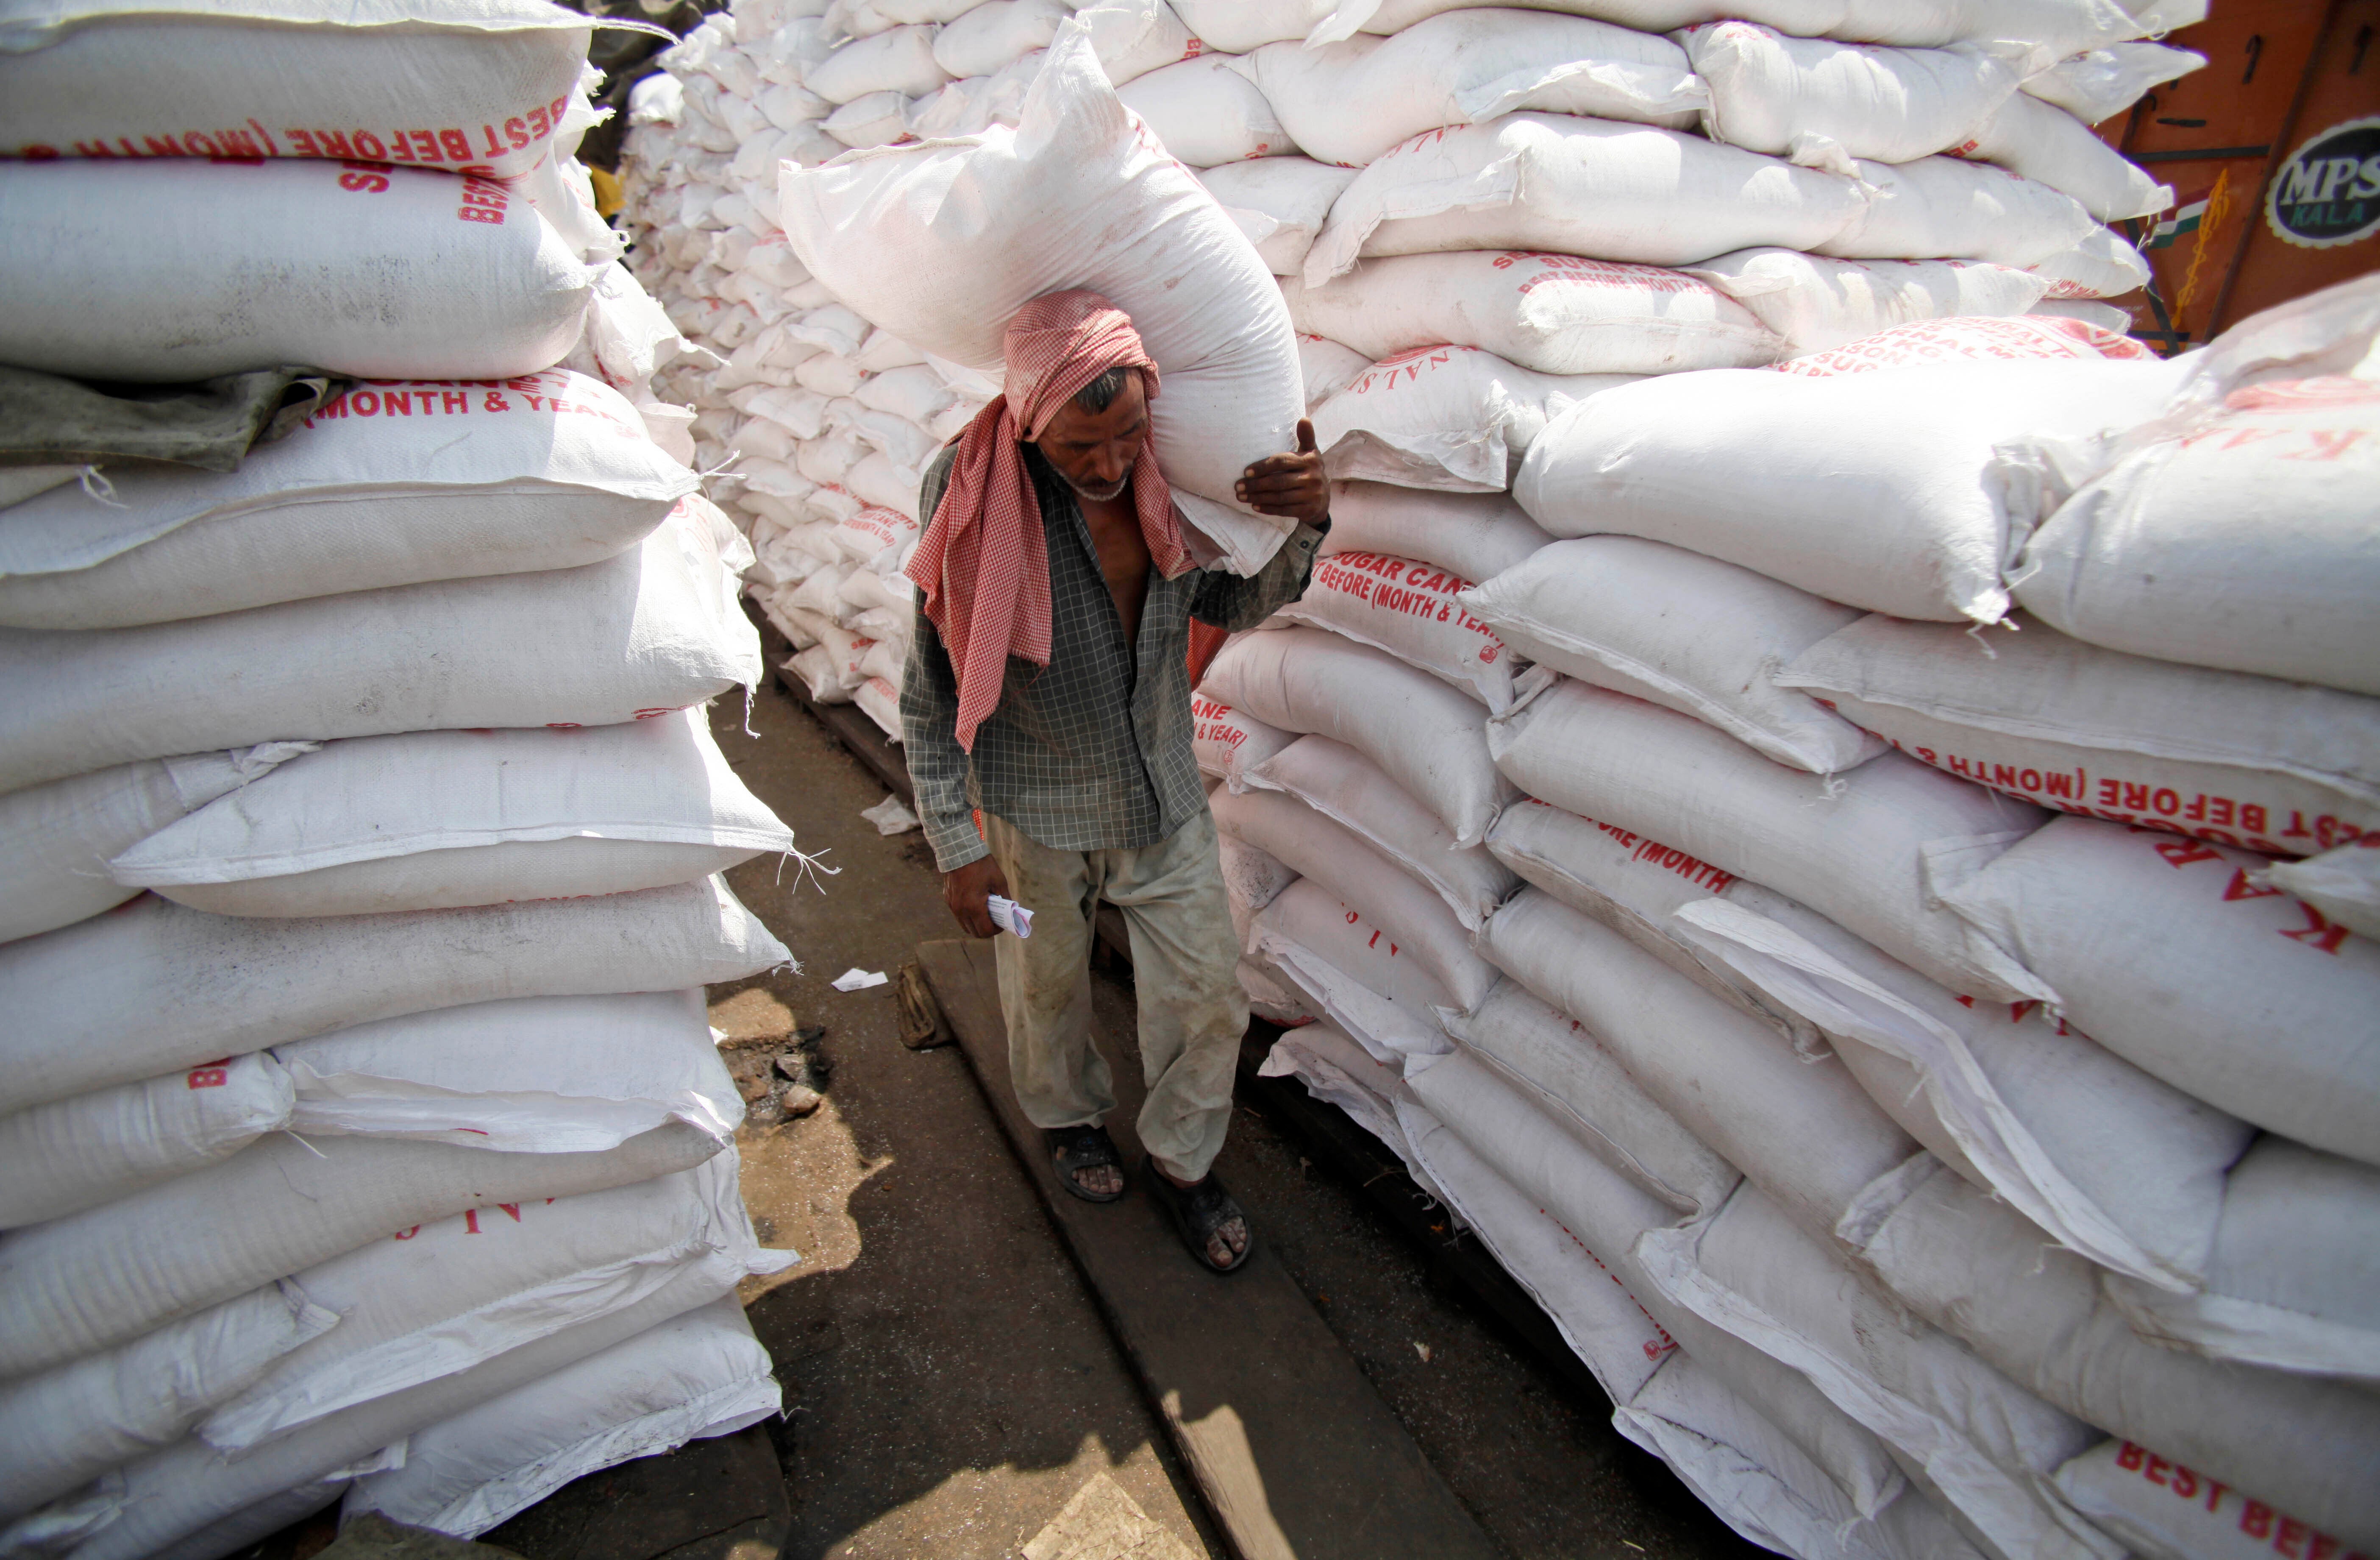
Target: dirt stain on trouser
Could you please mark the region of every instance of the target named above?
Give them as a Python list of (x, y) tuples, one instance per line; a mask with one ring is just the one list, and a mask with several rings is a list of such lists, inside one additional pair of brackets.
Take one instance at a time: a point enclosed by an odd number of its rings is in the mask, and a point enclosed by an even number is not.
[(1238, 1047), (1247, 1024), (1247, 1002), (1236, 978), (1237, 949), (1211, 814), (1203, 809), (1169, 838), (1141, 848), (1079, 851), (1046, 847), (995, 814), (984, 814), (986, 838), (1015, 900), (1036, 915), (1031, 938), (996, 937), (996, 963), (1014, 1082), (1020, 1104), (1035, 1126), (1054, 1127), (1099, 1121), (1116, 1105), (1109, 1066), (1091, 1039), (1088, 969), (1095, 906), (1101, 898), (1120, 908), (1128, 927), (1147, 1098), (1136, 1123), (1138, 1138), (1162, 1168), (1184, 1180), (1203, 1176), (1226, 1139)]

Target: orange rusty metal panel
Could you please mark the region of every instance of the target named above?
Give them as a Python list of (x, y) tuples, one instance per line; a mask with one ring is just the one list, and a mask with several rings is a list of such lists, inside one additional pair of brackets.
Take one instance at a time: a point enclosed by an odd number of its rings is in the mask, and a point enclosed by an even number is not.
[[(2309, 91), (2325, 37), (2339, 33), (2331, 14), (2376, 7), (2374, 0), (2216, 0), (2207, 20), (2172, 34), (2168, 43), (2206, 55), (2206, 68), (2155, 88), (2127, 115), (2098, 127), (2103, 137), (2173, 189), (2179, 233), (2158, 237), (2154, 217), (2122, 226), (2147, 251), (2157, 302), (2136, 294), (2115, 301), (2131, 308), (2135, 332), (2169, 349), (2204, 341), (2224, 323), (2338, 278), (2333, 275), (2285, 291), (2243, 284), (2264, 225), (2264, 195), (2274, 167), (2295, 145), (2281, 145)], [(2368, 84), (2380, 64), (2377, 56), (2355, 80)]]
[(2209, 324), (2217, 330), (2260, 310), (2380, 268), (2380, 0), (2341, 0), (2331, 8), (2295, 112), (2277, 140), (2270, 172), (2255, 208), (2244, 214), (2253, 226), (2241, 262)]

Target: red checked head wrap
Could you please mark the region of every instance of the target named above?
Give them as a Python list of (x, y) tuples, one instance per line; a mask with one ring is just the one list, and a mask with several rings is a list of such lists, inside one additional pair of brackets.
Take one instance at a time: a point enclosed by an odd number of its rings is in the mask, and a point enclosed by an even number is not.
[[(1050, 658), (1052, 605), (1047, 544), (1036, 494), (1023, 452), (1075, 395), (1112, 367), (1137, 367), (1151, 401), (1159, 392), (1159, 373), (1128, 316), (1097, 293), (1078, 289), (1045, 295), (1029, 302), (1012, 319), (1005, 335), (1006, 393), (985, 407), (962, 433), (947, 487), (905, 573), (923, 591), (923, 609), (945, 641), (959, 691), (956, 739), (969, 752), (978, 729), (999, 703), (1011, 654), (1046, 667)], [(1193, 565), (1150, 436), (1145, 434), (1131, 474), (1131, 492), (1143, 537), (1161, 575), (1172, 579)]]

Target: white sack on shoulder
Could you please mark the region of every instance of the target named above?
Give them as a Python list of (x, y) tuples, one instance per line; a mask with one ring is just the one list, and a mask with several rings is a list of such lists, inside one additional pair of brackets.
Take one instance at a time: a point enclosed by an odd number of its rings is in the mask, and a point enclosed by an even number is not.
[[(0, 949), (0, 997), (15, 1018), (0, 1043), (14, 1107), (21, 1109), (201, 1065), (214, 1058), (408, 1013), (505, 998), (674, 990), (739, 979), (791, 963), (786, 948), (716, 879), (627, 895), (365, 917), (267, 920), (212, 916), (152, 896), (62, 932)], [(173, 1025), (150, 1023), (145, 1017), (171, 1009)]]
[(1207, 55), (1141, 75), (1116, 91), (1118, 100), (1142, 121), (1170, 155), (1196, 170), (1268, 156), (1294, 155), (1299, 150), (1243, 65), (1234, 55)]
[(1444, 126), (1475, 124), (1513, 111), (1535, 110), (1686, 128), (1709, 97), (1675, 43), (1608, 22), (1531, 10), (1499, 10), (1488, 15), (1451, 13), (1431, 18), (1387, 39), (1360, 35), (1317, 47), (1303, 41), (1271, 43), (1247, 56), (1245, 67), (1306, 155), (1345, 167), (1360, 167), (1415, 135)]
[(1856, 158), (1899, 165), (1961, 145), (2015, 90), (2026, 64), (2022, 44), (1958, 44), (1937, 49), (1883, 48), (1786, 35), (1755, 22), (1732, 20), (1690, 27), (1678, 35), (1686, 55), (1707, 86), (1709, 103), (1701, 115), (1702, 129), (1715, 140), (1852, 176)]
[(51, 629), (109, 628), (189, 618), (295, 600), (453, 579), (576, 567), (614, 556), (650, 534), (679, 502), (700, 504), (696, 476), (651, 444), (633, 406), (600, 381), (558, 369), (494, 385), (359, 385), (319, 409), (285, 438), (254, 447), (235, 472), (214, 473), (154, 465), (114, 473), (105, 500), (70, 484), (7, 510), (0, 520), (0, 626)]
[(296, 760), (152, 836), (111, 863), (115, 877), (206, 911), (237, 915), (340, 915), (453, 908), (663, 887), (709, 876), (765, 851), (789, 851), (793, 835), (735, 775), (709, 730), (707, 712), (698, 709), (607, 727), (417, 733), (337, 742)]
[(1739, 370), (1662, 376), (1601, 394), (1552, 422), (1535, 443), (1514, 486), (1514, 496), (1549, 533), (1629, 533), (1705, 553), (1850, 605), (1921, 620), (1996, 622), (2008, 609), (2001, 567), (2032, 516), (1997, 476), (1996, 445), (2033, 433), (2082, 437), (2143, 421), (2163, 406), (2180, 371), (2162, 363), (2024, 361), (1939, 364), (1826, 378)]
[(2072, 116), (2038, 98), (2021, 92), (2009, 97), (1971, 136), (1949, 149), (1955, 155), (1991, 163), (2072, 197), (2101, 223), (2144, 216), (2164, 211), (2173, 203), (2173, 190), (2136, 166)]
[(2071, 1022), (2146, 1072), (2271, 1131), (2370, 1164), (2380, 1164), (2380, 1048), (2373, 1045), (2370, 1016), (2380, 1000), (2380, 947), (2277, 889), (2254, 887), (2246, 875), (2268, 864), (2261, 856), (2071, 815), (2059, 819), (1999, 858), (1979, 865), (1946, 857), (1927, 862), (1934, 896), (2032, 972)]
[(1462, 847), (1479, 844), (1498, 810), (1519, 792), (1496, 771), (1481, 725), (1479, 704), (1465, 694), (1388, 654), (1320, 629), (1298, 628), (1245, 636), (1226, 644), (1202, 680), (1202, 691), (1282, 730), (1326, 735), (1365, 753), (1406, 792), (1436, 813)]
[(1453, 492), (1503, 492), (1535, 438), (1551, 419), (1587, 396), (1639, 376), (1618, 374), (1551, 375), (1524, 369), (1475, 347), (1448, 345), (1410, 348), (1372, 363), (1313, 412), (1318, 443), (1324, 452), (1328, 474), (1338, 480), (1364, 480)]
[(1480, 250), (1399, 256), (1368, 261), (1323, 286), (1284, 283), (1284, 293), (1296, 325), (1378, 358), (1447, 341), (1486, 349), (1524, 367), (1552, 374), (1670, 372), (1689, 369), (1764, 365), (1780, 356), (1785, 347), (1748, 310), (1704, 282), (1672, 270), (1548, 253)]
[(1804, 1063), (1775, 1028), (1716, 998), (1608, 928), (1531, 887), (1500, 907), (1481, 933), (1480, 948), (1492, 963), (1548, 1004), (1579, 1020), (1616, 1056), (1637, 1084), (1709, 1149), (1767, 1190), (1805, 1227), (1824, 1239), (1864, 1186), (1918, 1151), (1917, 1146), (1837, 1065)]
[(1305, 280), (1315, 286), (1351, 268), (1358, 257), (1496, 248), (1589, 254), (1613, 261), (1677, 267), (1757, 244), (1815, 250), (1859, 221), (1868, 197), (1848, 177), (1799, 167), (1677, 131), (1572, 116), (1521, 113), (1476, 125), (1427, 132), (1388, 152), (1365, 169), (1342, 195), (1305, 263)]
[(1495, 981), (1494, 971), (1472, 951), (1468, 934), (1434, 887), (1414, 878), (1391, 857), (1373, 847), (1352, 830), (1283, 792), (1261, 788), (1239, 794), (1220, 791), (1212, 800), (1218, 828), (1266, 851), (1342, 902), (1359, 906), (1386, 928), (1405, 955), (1417, 960), (1451, 999), (1449, 1005), (1466, 1011), (1478, 1005)]
[(1231, 220), (1188, 171), (1143, 139), (1102, 77), (1085, 33), (1070, 24), (1046, 54), (1021, 126), (961, 141), (882, 150), (817, 170), (786, 169), (780, 186), (788, 240), (814, 274), (878, 324), (936, 357), (996, 376), (1002, 370), (1002, 335), (1017, 308), (1060, 287), (1091, 287), (1131, 315), (1164, 381), (1151, 412), (1160, 458), (1174, 486), (1210, 501), (1191, 517), (1225, 552), (1230, 569), (1253, 574), (1286, 537), (1287, 523), (1229, 507), (1235, 480), (1249, 462), (1294, 446), (1293, 427), (1304, 407), (1293, 332), (1270, 274)]
[(352, 1486), (341, 1507), (344, 1518), (373, 1511), (394, 1521), (458, 1538), (476, 1538), (577, 1478), (633, 1458), (659, 1455), (692, 1440), (725, 1434), (777, 1414), (783, 1399), (768, 1351), (757, 1340), (740, 1302), (728, 1296), (411, 1435), (404, 1467), (368, 1475)]
[(2042, 620), (2077, 639), (2137, 654), (2380, 695), (2380, 615), (2369, 610), (2380, 589), (2380, 548), (2372, 544), (2371, 495), (2380, 485), (2380, 383), (2333, 376), (2271, 380), (2232, 390), (2219, 410), (2134, 451), (2073, 494), (2026, 542), (2012, 577), (2020, 603)]
[(577, 86), (596, 21), (531, 0), (502, 0), (464, 8), (417, 0), (379, 0), (361, 6), (264, 0), (127, 6), (75, 0), (23, 9), (0, 36), (0, 150), (10, 157), (324, 158), (482, 171), (508, 179), (576, 150), (577, 135), (592, 119)]
[(1806, 693), (1778, 685), (1779, 670), (1810, 647), (1857, 620), (1859, 614), (1731, 564), (1639, 538), (1601, 535), (1552, 542), (1510, 571), (1464, 591), (1459, 600), (1523, 655), (1577, 678), (1694, 715), (1780, 763), (1819, 774), (1852, 769), (1881, 750), (1883, 745)]
[(1958, 849), (1985, 859), (2041, 825), (2047, 814), (2028, 805), (1944, 775), (1901, 755), (1887, 753), (1840, 776), (1820, 777), (1774, 764), (1711, 726), (1633, 698), (1565, 680), (1488, 726), (1499, 768), (1524, 791), (1567, 810), (1657, 840), (1811, 907), (1959, 993), (2002, 1001), (2055, 999), (2052, 985), (2009, 951), (1930, 899), (1921, 865), (1940, 853)]
[(708, 505), (682, 509), (635, 548), (603, 562), (568, 569), (416, 585), (294, 603), (145, 628), (71, 633), (0, 629), (0, 680), (12, 690), (0, 717), (0, 792), (140, 759), (285, 739), (321, 739), (426, 730), (609, 725), (698, 704), (736, 684), (756, 685), (761, 675), (758, 635), (735, 601), (735, 572), (752, 561), (748, 544)]
[(1347, 828), (1439, 895), (1465, 929), (1475, 932), (1488, 914), (1519, 884), (1516, 876), (1478, 846), (1459, 848), (1441, 823), (1361, 752), (1326, 737), (1305, 735), (1248, 772), (1245, 787), (1283, 791)]
[(1198, 177), (1242, 230), (1275, 275), (1297, 275), (1313, 241), (1326, 224), (1331, 205), (1355, 176), (1354, 169), (1334, 166), (1303, 156), (1267, 156), (1206, 167)]
[[(73, 160), (0, 164), (0, 358), (18, 366), (94, 379), (175, 383), (293, 363), (372, 380), (502, 379), (550, 368), (577, 342), (599, 266), (586, 264), (526, 200), (492, 179), (401, 168), (359, 171), (329, 162), (289, 159), (247, 164), (181, 159), (101, 162)], [(269, 308), (253, 296), (260, 272), (274, 277)], [(358, 276), (371, 276), (367, 306), (355, 299)]]
[(1380, 555), (1342, 552), (1317, 562), (1305, 594), (1275, 614), (1281, 620), (1320, 628), (1381, 650), (1475, 697), (1492, 712), (1509, 708), (1512, 695), (1512, 657), (1490, 628), (1464, 609), (1457, 598), (1470, 582), (1435, 566)]
[[(2106, 307), (2071, 300), (2045, 300), (2021, 317), (1959, 317), (1898, 325), (1833, 348), (1804, 353), (1772, 365), (1777, 372), (1819, 377), (1961, 360), (2061, 360), (2148, 361), (2155, 356), (2144, 344), (2118, 332), (2130, 323), (2130, 316), (2109, 307), (2116, 319), (2113, 326), (2063, 311)], [(1922, 266), (1937, 262), (1897, 262)]]
[(2020, 315), (2037, 304), (2048, 286), (2046, 280), (2012, 267), (1958, 261), (1849, 262), (1767, 247), (1728, 254), (1682, 269), (1740, 303), (1797, 355), (1845, 345), (1898, 325), (1949, 317)]
[(140, 892), (113, 882), (107, 862), (156, 832), (310, 748), (308, 744), (286, 743), (126, 764), (0, 796), (0, 943), (52, 931), (104, 912)]
[(2380, 699), (2133, 656), (2084, 644), (2017, 615), (2000, 630), (1982, 633), (1870, 615), (1808, 648), (1778, 676), (1783, 687), (1805, 690), (1900, 750), (1945, 771), (2055, 810), (2155, 827), (2271, 854), (2309, 855), (2380, 832)]
[(721, 1064), (698, 991), (517, 999), (448, 1008), (367, 1024), (273, 1048), (296, 1091), (291, 1124), (299, 1134), (401, 1137), (507, 1152), (580, 1152), (603, 1151), (671, 1121), (685, 1122), (726, 1142), (743, 1115), (742, 1103)]
[(221, 1164), (176, 1177), (89, 1212), (0, 1236), (0, 1362), (12, 1376), (127, 1341), (159, 1325), (399, 1230), (466, 1211), (625, 1185), (695, 1165), (719, 1151), (718, 1140), (701, 1129), (675, 1123), (598, 1153), (513, 1153), (371, 1139), (329, 1139), (310, 1147), (285, 1135), (269, 1136)]

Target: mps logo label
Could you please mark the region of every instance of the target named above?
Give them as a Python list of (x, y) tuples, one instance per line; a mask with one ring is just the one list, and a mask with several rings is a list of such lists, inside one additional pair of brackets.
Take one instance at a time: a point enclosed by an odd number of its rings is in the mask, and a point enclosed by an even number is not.
[(2356, 242), (2380, 229), (2380, 117), (2364, 117), (2336, 125), (2303, 143), (2278, 169), (2266, 194), (2266, 218), (2274, 232), (2286, 242), (2302, 248), (2334, 248)]

